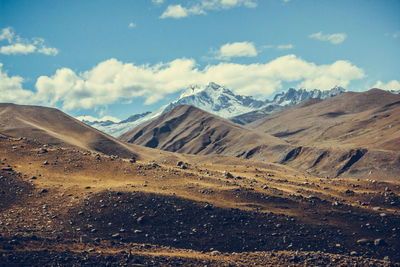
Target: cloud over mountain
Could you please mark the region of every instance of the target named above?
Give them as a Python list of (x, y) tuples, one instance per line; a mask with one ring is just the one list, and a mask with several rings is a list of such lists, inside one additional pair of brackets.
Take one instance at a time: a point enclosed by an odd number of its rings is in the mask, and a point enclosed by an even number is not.
[(213, 65), (208, 65), (200, 69), (194, 59), (180, 58), (169, 62), (152, 65), (136, 65), (132, 63), (125, 63), (114, 58), (101, 62), (89, 70), (79, 73), (67, 68), (58, 69), (53, 76), (41, 76), (37, 79), (34, 91), (22, 89), (23, 78), (18, 76), (10, 76), (0, 69), (0, 84), (6, 84), (0, 87), (0, 102), (14, 101), (18, 94), (18, 103), (40, 103), (53, 106), (58, 105), (62, 106), (64, 110), (81, 109), (90, 109), (115, 103), (120, 100), (144, 97), (146, 104), (156, 103), (166, 95), (178, 92), (192, 84), (204, 85), (211, 81), (225, 85), (241, 95), (254, 95), (267, 96), (282, 88), (284, 82), (297, 83), (297, 87), (304, 87), (310, 89), (328, 90), (336, 85), (346, 87), (351, 81), (365, 77), (364, 71), (350, 62), (342, 60), (335, 61), (331, 64), (319, 65), (290, 54), (265, 63), (243, 64), (224, 62)]

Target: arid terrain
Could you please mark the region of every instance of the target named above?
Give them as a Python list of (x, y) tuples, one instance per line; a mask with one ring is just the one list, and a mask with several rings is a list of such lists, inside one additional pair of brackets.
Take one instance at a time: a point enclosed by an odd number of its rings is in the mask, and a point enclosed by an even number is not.
[[(170, 141), (164, 136), (172, 132), (183, 138), (189, 136), (193, 143), (185, 139), (180, 151), (191, 154), (175, 153), (123, 142), (134, 138), (127, 135), (120, 141), (91, 128), (56, 110), (30, 106), (2, 105), (0, 111), (0, 265), (45, 266), (49, 265), (154, 266), (381, 266), (400, 265), (400, 182), (397, 175), (388, 179), (379, 176), (352, 177), (348, 171), (338, 176), (322, 176), (288, 163), (234, 155), (241, 149), (238, 140), (257, 146), (264, 142), (274, 147), (297, 147), (294, 134), (284, 138), (277, 136), (278, 128), (269, 128), (267, 135), (258, 129), (252, 130), (215, 117), (205, 117), (202, 111), (186, 106), (176, 107), (179, 118), (189, 115), (200, 121), (188, 129), (178, 128), (191, 123), (180, 124), (170, 120), (171, 112), (152, 124), (142, 126), (143, 141), (157, 137), (158, 144), (151, 147), (167, 148)], [(393, 136), (391, 145), (383, 149), (385, 142), (370, 142), (365, 149), (381, 149), (396, 156), (396, 137), (388, 130), (387, 136)], [(220, 145), (239, 144), (226, 153), (215, 153), (215, 139), (208, 143), (203, 139), (207, 136), (218, 139)], [(199, 140), (192, 137), (197, 130), (205, 144), (204, 153), (193, 153)], [(391, 113), (386, 119), (398, 130), (398, 113)], [(377, 112), (386, 112), (396, 105), (389, 105), (386, 110)], [(203, 129), (193, 129), (200, 123)]]

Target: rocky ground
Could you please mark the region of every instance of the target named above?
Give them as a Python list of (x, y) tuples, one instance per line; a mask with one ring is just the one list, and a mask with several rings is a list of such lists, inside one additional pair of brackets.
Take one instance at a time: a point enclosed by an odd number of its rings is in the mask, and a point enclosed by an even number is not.
[(235, 163), (216, 164), (216, 159), (197, 161), (189, 157), (186, 161), (178, 162), (169, 158), (155, 162), (139, 162), (67, 148), (54, 147), (49, 144), (41, 144), (32, 140), (16, 139), (3, 136), (0, 140), (0, 265), (21, 265), (40, 266), (55, 265), (70, 266), (74, 265), (169, 266), (270, 266), (282, 265), (300, 266), (381, 266), (400, 265), (400, 184), (393, 182), (347, 179), (324, 179), (303, 174), (290, 174), (291, 169), (267, 168), (248, 161), (236, 159)]

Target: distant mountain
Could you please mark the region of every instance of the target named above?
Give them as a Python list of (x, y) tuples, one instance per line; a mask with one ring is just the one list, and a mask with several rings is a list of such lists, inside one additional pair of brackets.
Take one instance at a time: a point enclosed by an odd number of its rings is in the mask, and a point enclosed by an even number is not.
[[(191, 154), (220, 154), (246, 158), (250, 158), (257, 149), (273, 146), (278, 147), (283, 147), (287, 145), (278, 138), (265, 134), (254, 132), (230, 121), (219, 117), (190, 105), (180, 105), (165, 113), (154, 120), (144, 125), (138, 127), (122, 135), (119, 139), (126, 142), (167, 151)], [(271, 161), (275, 161), (276, 153), (272, 156)]]
[(262, 118), (268, 115), (282, 110), (288, 107), (296, 105), (308, 99), (319, 99), (324, 100), (344, 93), (345, 89), (341, 87), (336, 86), (330, 90), (323, 91), (316, 89), (309, 91), (305, 89), (297, 89), (291, 88), (287, 91), (276, 95), (272, 101), (266, 101), (267, 105), (260, 109), (246, 113), (230, 118), (233, 122), (238, 123), (243, 125), (254, 121)]
[(212, 82), (205, 87), (197, 86), (192, 86), (183, 92), (178, 99), (169, 104), (164, 108), (164, 112), (171, 110), (175, 107), (181, 105), (190, 105), (198, 108), (223, 118), (228, 118), (261, 108), (266, 105), (266, 101), (257, 100), (250, 96), (237, 95), (227, 88)]
[(382, 179), (398, 179), (400, 172), (400, 95), (377, 89), (372, 89), (362, 93), (348, 92), (326, 100), (309, 99), (300, 104), (262, 118), (246, 125), (250, 129), (265, 133), (279, 138), (287, 143), (297, 147), (288, 158), (293, 161), (290, 165), (296, 168), (305, 169), (323, 176), (338, 176), (347, 171), (351, 175), (361, 177), (378, 176)]
[[(119, 122), (106, 121), (98, 122), (84, 122), (94, 127), (115, 137), (121, 136), (123, 134), (136, 127), (149, 122), (161, 115), (180, 105), (190, 105), (198, 108), (223, 118), (230, 119), (237, 123), (243, 124), (248, 123), (272, 113), (279, 111), (289, 106), (295, 105), (308, 98), (318, 98), (325, 99), (343, 93), (344, 89), (340, 87), (336, 87), (328, 91), (324, 91), (316, 90), (308, 91), (304, 89), (297, 90), (292, 88), (285, 92), (276, 95), (273, 100), (258, 100), (250, 96), (237, 95), (225, 87), (212, 82), (205, 86), (192, 86), (187, 89), (174, 101), (162, 107), (157, 112), (148, 112), (131, 116), (126, 120)], [(249, 114), (242, 118), (242, 114)]]
[(188, 105), (179, 106), (153, 120), (126, 133), (119, 138), (122, 141), (153, 148), (174, 152), (193, 154), (215, 154), (283, 164), (324, 177), (348, 177), (398, 180), (400, 173), (400, 125), (398, 119), (400, 115), (400, 95), (377, 89), (373, 89), (362, 93), (349, 92), (324, 100), (316, 98), (310, 98), (302, 102), (243, 126)]

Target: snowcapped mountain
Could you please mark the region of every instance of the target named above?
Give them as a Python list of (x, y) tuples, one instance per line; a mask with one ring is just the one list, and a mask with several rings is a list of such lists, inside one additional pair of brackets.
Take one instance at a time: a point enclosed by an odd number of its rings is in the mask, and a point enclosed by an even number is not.
[(310, 98), (318, 98), (323, 100), (344, 93), (345, 89), (341, 87), (337, 86), (327, 91), (323, 91), (316, 89), (312, 90), (300, 89), (297, 90), (290, 87), (288, 91), (277, 94), (274, 98), (269, 104), (273, 104), (283, 106), (292, 106), (298, 104), (303, 101)]
[(234, 122), (240, 124), (245, 124), (249, 123), (273, 113), (277, 112), (286, 108), (292, 106), (296, 105), (308, 99), (315, 98), (324, 100), (341, 94), (345, 92), (344, 88), (337, 86), (327, 91), (323, 91), (316, 89), (309, 91), (305, 89), (297, 89), (291, 88), (285, 92), (280, 93), (275, 96), (272, 101), (266, 101), (266, 105), (263, 108), (236, 116), (229, 118)]
[(215, 83), (211, 82), (206, 87), (192, 86), (183, 92), (178, 99), (169, 104), (164, 110), (163, 113), (168, 111), (179, 105), (191, 105), (213, 114), (224, 118), (228, 118), (234, 116), (248, 112), (261, 108), (265, 105), (265, 101), (257, 100), (250, 96), (246, 96), (236, 95), (228, 89)]
[[(178, 105), (191, 105), (218, 116), (229, 119), (238, 117), (244, 114), (250, 114), (257, 111), (260, 116), (278, 111), (286, 107), (294, 105), (303, 101), (309, 98), (318, 98), (325, 99), (343, 93), (344, 89), (340, 87), (336, 87), (328, 91), (313, 90), (309, 91), (302, 89), (298, 90), (291, 88), (286, 92), (282, 93), (276, 95), (273, 100), (258, 100), (250, 96), (245, 96), (237, 95), (225, 87), (212, 82), (205, 86), (192, 86), (182, 92), (180, 96), (176, 100), (154, 112), (148, 112), (131, 116), (126, 120), (119, 122), (88, 122), (84, 122), (99, 130), (107, 133), (113, 136), (117, 137), (130, 130), (138, 126), (151, 121), (162, 114), (171, 110)], [(233, 119), (234, 122), (244, 123)]]

